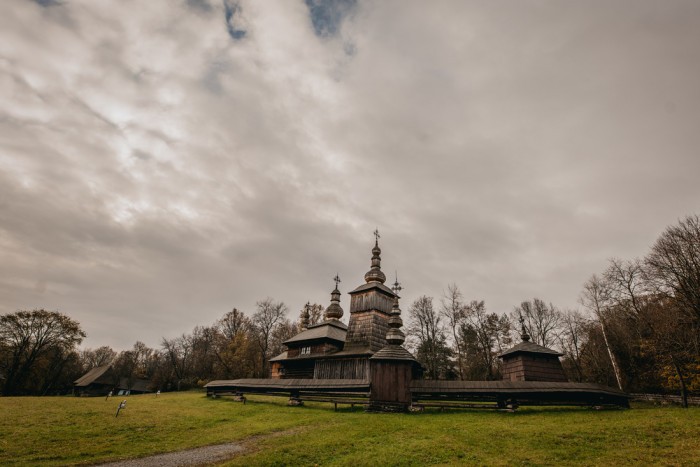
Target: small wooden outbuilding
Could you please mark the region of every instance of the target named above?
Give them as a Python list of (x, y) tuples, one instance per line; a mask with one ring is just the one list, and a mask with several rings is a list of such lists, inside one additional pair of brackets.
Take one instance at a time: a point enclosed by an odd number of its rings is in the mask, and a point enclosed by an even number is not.
[(554, 382), (568, 382), (568, 381), (559, 358), (562, 354), (556, 351), (531, 342), (523, 323), (521, 336), (522, 342), (499, 355), (503, 362), (503, 368), (502, 372), (504, 381), (531, 381)]

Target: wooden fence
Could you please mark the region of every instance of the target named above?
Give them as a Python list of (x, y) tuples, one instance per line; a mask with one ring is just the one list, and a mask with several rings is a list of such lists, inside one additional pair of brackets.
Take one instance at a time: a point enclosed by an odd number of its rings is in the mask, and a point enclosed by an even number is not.
[[(681, 396), (677, 395), (670, 395), (648, 394), (630, 394), (633, 401), (641, 401), (659, 403), (666, 403), (681, 404), (682, 400)], [(700, 397), (694, 397), (688, 396), (688, 404), (700, 406)]]

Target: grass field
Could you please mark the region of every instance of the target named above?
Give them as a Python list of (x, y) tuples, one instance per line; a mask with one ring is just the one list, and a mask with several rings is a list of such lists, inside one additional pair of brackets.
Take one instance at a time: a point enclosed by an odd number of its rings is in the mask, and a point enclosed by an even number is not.
[(623, 464), (700, 465), (700, 409), (637, 405), (631, 410), (596, 411), (587, 409), (523, 408), (514, 413), (483, 411), (457, 411), (404, 414), (368, 414), (357, 408), (334, 411), (329, 404), (312, 403), (302, 407), (287, 407), (283, 398), (251, 397), (246, 405), (225, 398), (212, 400), (197, 392), (127, 397), (127, 407), (118, 417), (114, 416), (119, 399), (58, 397), (46, 398), (0, 398), (0, 465), (56, 465), (89, 464), (234, 441), (243, 442), (247, 452), (228, 461), (227, 465), (425, 465), (433, 464), (546, 465), (562, 464), (599, 465)]

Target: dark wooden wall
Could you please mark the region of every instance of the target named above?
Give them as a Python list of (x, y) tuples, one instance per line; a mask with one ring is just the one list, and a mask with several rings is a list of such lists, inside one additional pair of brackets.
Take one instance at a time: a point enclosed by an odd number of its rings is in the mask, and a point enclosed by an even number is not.
[(316, 379), (369, 379), (369, 356), (366, 357), (356, 358), (322, 359), (316, 360), (313, 376)]
[(371, 385), (370, 400), (375, 401), (404, 404), (409, 405), (411, 402), (411, 396), (410, 385), (412, 378), (412, 363), (404, 360), (398, 360), (394, 361), (372, 360), (370, 364)]
[(393, 297), (390, 297), (374, 289), (370, 289), (362, 293), (358, 293), (351, 296), (350, 312), (352, 313), (362, 311), (376, 310), (381, 311), (387, 314), (391, 312), (393, 305)]
[(311, 347), (309, 355), (313, 356), (316, 355), (324, 355), (341, 350), (342, 350), (342, 343), (335, 344), (328, 342), (323, 342), (319, 343), (315, 343), (311, 345), (300, 343), (294, 343), (288, 346), (288, 352), (287, 357), (291, 358), (300, 356), (302, 348), (307, 346)]
[(558, 357), (553, 355), (550, 356), (542, 355), (519, 354), (511, 357), (504, 357), (503, 366), (503, 380), (512, 381), (533, 381), (564, 382), (568, 381)]

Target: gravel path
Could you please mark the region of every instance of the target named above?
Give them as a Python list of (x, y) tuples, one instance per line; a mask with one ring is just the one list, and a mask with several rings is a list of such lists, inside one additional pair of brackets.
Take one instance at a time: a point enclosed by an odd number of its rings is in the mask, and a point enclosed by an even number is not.
[(181, 451), (167, 453), (121, 461), (97, 464), (101, 467), (149, 467), (153, 466), (166, 467), (200, 466), (209, 465), (229, 459), (246, 450), (255, 449), (253, 443), (262, 439), (272, 438), (297, 433), (304, 430), (303, 426), (261, 435), (256, 435), (237, 442), (207, 446)]
[(208, 446), (182, 451), (162, 454), (146, 457), (114, 462), (103, 464), (98, 464), (102, 467), (149, 467), (153, 466), (168, 467), (197, 466), (210, 464), (228, 459), (243, 451), (244, 447), (239, 443), (229, 443), (225, 444)]

